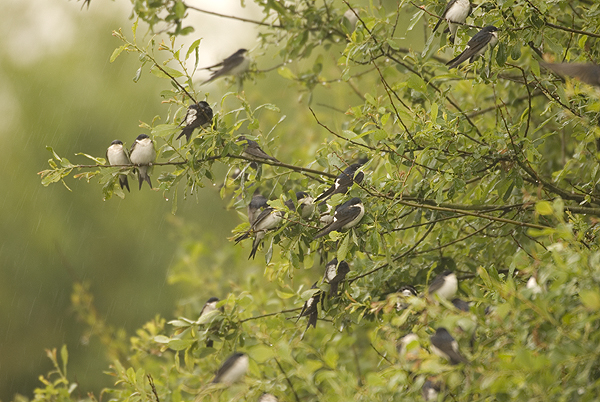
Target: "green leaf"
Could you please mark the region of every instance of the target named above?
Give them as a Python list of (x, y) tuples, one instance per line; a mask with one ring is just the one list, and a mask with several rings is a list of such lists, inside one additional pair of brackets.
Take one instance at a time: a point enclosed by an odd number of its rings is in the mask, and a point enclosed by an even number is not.
[(191, 54), (192, 53), (193, 53), (195, 49), (197, 49), (202, 39), (196, 39), (198, 40), (194, 41), (187, 51), (185, 59), (187, 60)]
[(120, 55), (122, 51), (126, 49), (127, 47), (126, 45), (122, 45), (114, 50), (109, 60), (110, 63), (114, 62), (116, 58)]
[(543, 215), (552, 215), (553, 213), (552, 205), (550, 202), (546, 201), (538, 201), (535, 206), (535, 209), (538, 214)]
[(350, 236), (347, 234), (342, 241), (342, 242), (339, 246), (336, 253), (338, 261), (342, 261), (345, 260), (350, 246)]
[(580, 298), (582, 303), (588, 310), (593, 311), (600, 311), (600, 294), (598, 291), (588, 290), (581, 290), (579, 293)]
[(66, 377), (67, 373), (68, 353), (67, 347), (66, 344), (62, 346), (61, 351), (61, 357), (63, 368), (63, 373)]

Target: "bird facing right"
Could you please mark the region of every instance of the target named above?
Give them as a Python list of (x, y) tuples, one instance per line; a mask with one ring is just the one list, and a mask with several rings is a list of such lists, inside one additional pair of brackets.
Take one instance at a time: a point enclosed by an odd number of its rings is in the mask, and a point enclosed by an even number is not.
[(470, 59), (471, 64), (478, 55), (483, 55), (488, 48), (495, 46), (498, 41), (498, 35), (497, 33), (498, 29), (494, 26), (486, 26), (476, 34), (468, 41), (467, 46), (463, 52), (448, 62), (447, 63), (449, 69), (457, 67), (468, 59)]

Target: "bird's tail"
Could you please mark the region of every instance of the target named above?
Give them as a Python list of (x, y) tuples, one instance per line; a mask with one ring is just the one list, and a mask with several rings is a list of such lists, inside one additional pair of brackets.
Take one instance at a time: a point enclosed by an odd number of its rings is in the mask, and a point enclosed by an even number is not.
[(125, 175), (120, 175), (119, 178), (119, 182), (121, 189), (125, 188), (126, 187), (129, 193), (130, 191), (130, 189), (127, 176)]
[(148, 174), (148, 168), (147, 166), (143, 166), (138, 168), (138, 172), (139, 188), (141, 190), (143, 182), (146, 181), (149, 185), (151, 189), (153, 188), (150, 177)]

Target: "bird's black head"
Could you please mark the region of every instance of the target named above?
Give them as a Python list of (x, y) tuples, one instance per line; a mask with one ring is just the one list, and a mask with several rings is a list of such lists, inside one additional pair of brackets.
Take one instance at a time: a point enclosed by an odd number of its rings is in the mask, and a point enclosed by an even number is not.
[(497, 27), (493, 26), (487, 26), (483, 28), (482, 31), (491, 32), (496, 32), (500, 30)]
[(120, 144), (118, 145), (123, 145), (122, 141), (120, 140), (115, 140), (111, 142), (111, 145)]
[(444, 277), (446, 277), (453, 274), (454, 273), (450, 270), (447, 270), (443, 272), (442, 275)]
[(236, 54), (241, 55), (245, 54), (248, 50), (243, 48), (242, 48), (238, 50), (237, 49)]
[(446, 328), (442, 327), (440, 327), (436, 329), (436, 335), (446, 335), (450, 336), (450, 335)]
[(144, 139), (148, 138), (150, 137), (146, 134), (141, 134), (137, 136), (136, 141), (140, 141)]
[(309, 195), (307, 192), (299, 191), (300, 192), (296, 192), (296, 199), (299, 200), (303, 199), (310, 196)]
[(348, 206), (352, 206), (357, 205), (362, 203), (361, 199), (357, 197), (353, 197), (348, 203)]
[(327, 266), (333, 265), (337, 265), (338, 263), (338, 262), (337, 258), (335, 258), (333, 259), (327, 263)]
[(208, 304), (209, 303), (218, 302), (220, 299), (216, 297), (210, 297), (207, 301), (206, 303)]
[(417, 292), (415, 288), (413, 286), (409, 285), (403, 285), (398, 291), (397, 293), (399, 293), (403, 295), (407, 295), (409, 294), (413, 296), (417, 296)]

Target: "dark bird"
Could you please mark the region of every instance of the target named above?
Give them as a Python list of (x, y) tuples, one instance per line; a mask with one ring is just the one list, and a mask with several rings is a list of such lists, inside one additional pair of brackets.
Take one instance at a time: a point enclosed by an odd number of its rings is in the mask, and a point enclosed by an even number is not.
[(218, 370), (212, 382), (215, 383), (221, 383), (230, 385), (240, 380), (248, 370), (249, 364), (249, 359), (247, 354), (236, 352), (227, 359)]
[(185, 135), (187, 141), (189, 141), (194, 130), (200, 127), (206, 127), (212, 124), (213, 116), (213, 112), (208, 103), (204, 101), (200, 101), (199, 103), (190, 105), (187, 110), (184, 121), (180, 125), (184, 123), (186, 124), (180, 135), (175, 139), (178, 139)]
[(268, 207), (267, 198), (261, 195), (258, 189), (254, 192), (252, 199), (248, 205), (248, 220), (251, 225), (256, 221), (256, 219), (260, 214), (261, 210)]
[(442, 21), (446, 20), (448, 22), (448, 26), (451, 35), (451, 39), (453, 42), (458, 28), (460, 24), (464, 24), (467, 18), (471, 11), (471, 7), (470, 0), (450, 0), (447, 4), (442, 14), (442, 18), (438, 20), (438, 21), (433, 30), (434, 33), (438, 28)]
[(468, 59), (470, 59), (469, 62), (473, 62), (476, 57), (485, 53), (488, 47), (494, 47), (498, 41), (498, 35), (497, 33), (498, 29), (494, 26), (486, 26), (470, 39), (465, 50), (455, 58), (446, 63), (450, 69), (455, 68)]
[[(107, 160), (110, 165), (130, 165), (131, 163), (126, 149), (123, 144), (120, 140), (114, 140), (111, 144), (107, 150), (106, 155)], [(130, 192), (127, 175), (126, 173), (119, 173), (119, 182), (121, 189), (125, 188)]]
[(283, 213), (271, 207), (268, 207), (262, 210), (249, 230), (235, 239), (236, 244), (245, 239), (250, 237), (251, 233), (255, 233), (255, 238), (253, 242), (252, 249), (249, 258), (254, 258), (261, 241), (265, 236), (268, 230), (276, 228), (283, 218)]
[[(305, 192), (300, 191), (295, 193), (298, 202), (300, 210), (300, 214), (303, 219), (307, 219), (313, 215), (315, 208), (314, 200), (309, 194)], [(296, 211), (296, 208), (292, 199), (288, 199), (285, 203), (285, 206), (292, 211)]]
[(565, 75), (578, 78), (581, 81), (591, 85), (600, 87), (600, 65), (592, 64), (570, 63), (550, 63), (540, 62), (541, 65), (560, 75)]
[[(216, 304), (220, 301), (217, 297), (210, 297), (204, 305), (201, 311), (199, 316), (198, 321), (201, 321), (203, 317), (206, 317), (210, 313), (217, 310)], [(211, 348), (209, 347), (213, 347), (213, 340), (211, 339), (207, 339), (206, 342), (206, 347)], [(221, 312), (225, 311), (223, 307), (220, 308)]]
[(469, 361), (460, 354), (458, 344), (445, 328), (439, 327), (436, 331), (436, 333), (430, 337), (432, 351), (436, 354), (448, 360), (452, 366), (461, 363), (466, 363)]
[(242, 153), (242, 156), (253, 158), (265, 159), (266, 160), (271, 160), (279, 162), (277, 159), (269, 155), (261, 149), (257, 142), (248, 139), (244, 136), (240, 136), (237, 140), (239, 142), (246, 142), (246, 147)]
[(342, 261), (338, 263), (337, 257), (326, 264), (324, 276), (324, 281), (330, 284), (330, 292), (334, 297), (337, 296), (338, 290), (338, 286), (345, 278), (347, 274), (350, 270), (349, 266), (346, 261)]
[(151, 180), (149, 174), (152, 169), (151, 165), (156, 159), (156, 151), (154, 147), (154, 142), (145, 134), (140, 134), (132, 145), (130, 152), (130, 159), (132, 164), (136, 165), (138, 171), (139, 189), (141, 190), (143, 181), (146, 181), (152, 189)]
[(452, 301), (452, 303), (457, 309), (465, 312), (469, 312), (470, 310), (469, 303), (459, 298), (454, 298)]
[(428, 379), (425, 382), (422, 387), (422, 396), (425, 401), (437, 401), (438, 399), (439, 392), (441, 392), (441, 382), (434, 382)]
[(360, 198), (355, 197), (337, 207), (334, 213), (333, 220), (330, 224), (321, 229), (313, 238), (316, 239), (324, 236), (333, 231), (342, 231), (347, 230), (357, 225), (363, 217), (365, 212), (364, 206)]
[(334, 183), (330, 188), (320, 195), (315, 199), (315, 203), (318, 203), (320, 201), (324, 202), (328, 199), (335, 194), (345, 194), (353, 184), (354, 182), (358, 183), (362, 182), (364, 175), (362, 171), (357, 173), (357, 171), (364, 163), (354, 163), (346, 168), (336, 179)]
[(221, 62), (212, 66), (204, 68), (205, 69), (211, 70), (217, 67), (222, 67), (218, 70), (213, 72), (210, 78), (202, 83), (201, 86), (216, 79), (223, 76), (230, 75), (237, 76), (247, 71), (251, 61), (246, 57), (247, 49), (239, 49), (233, 54), (226, 58)]
[(430, 285), (428, 289), (428, 294), (432, 297), (436, 294), (439, 298), (443, 298), (447, 300), (451, 300), (457, 292), (458, 288), (458, 281), (456, 275), (451, 271), (447, 270), (442, 273), (434, 278)]
[[(316, 328), (316, 324), (318, 319), (318, 304), (321, 299), (322, 290), (319, 290), (312, 295), (305, 303), (298, 317), (297, 322), (302, 317), (308, 316), (308, 321), (307, 326), (302, 335), (301, 336), (301, 340), (304, 336), (304, 335), (311, 325)], [(317, 283), (316, 281), (310, 289), (317, 289)]]

